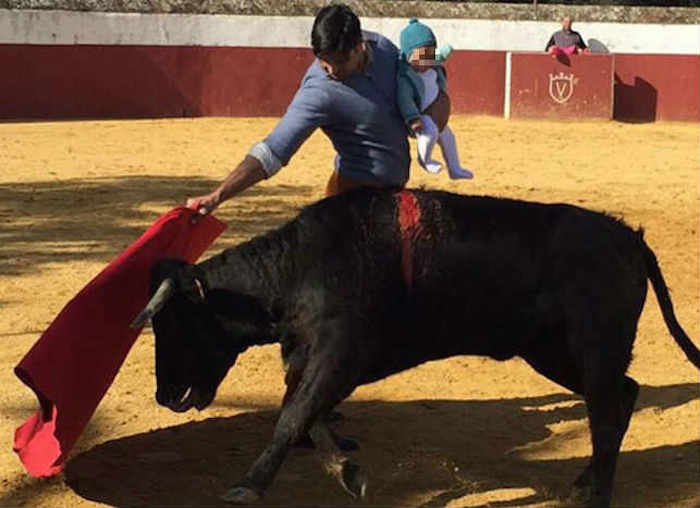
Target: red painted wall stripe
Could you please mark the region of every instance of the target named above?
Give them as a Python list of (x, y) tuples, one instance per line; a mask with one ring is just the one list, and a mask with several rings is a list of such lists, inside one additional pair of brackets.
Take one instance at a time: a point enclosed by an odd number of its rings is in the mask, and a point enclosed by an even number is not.
[[(63, 45), (0, 45), (0, 67), (3, 71), (0, 92), (5, 99), (0, 104), (0, 119), (121, 118), (174, 117), (185, 116), (279, 116), (283, 114), (313, 56), (306, 48), (258, 48), (224, 47)], [(666, 120), (698, 121), (700, 117), (699, 90), (700, 55), (646, 55), (624, 54), (615, 56), (615, 98), (614, 118), (633, 121)], [(454, 114), (472, 114), (503, 115), (505, 68), (505, 53), (501, 51), (455, 51), (447, 65)]]
[(283, 114), (313, 56), (309, 49), (293, 49), (174, 47), (132, 46), (51, 46), (1, 45), (0, 50), (0, 68), (10, 70), (0, 81), (0, 95), (13, 99), (0, 102), (0, 118), (9, 119), (34, 118), (93, 118), (97, 117), (130, 118), (197, 116), (279, 116)]
[[(74, 118), (97, 117), (133, 118), (180, 116), (280, 116), (285, 111), (313, 57), (311, 50), (298, 48), (257, 48), (58, 45), (54, 46), (14, 45), (0, 45), (0, 66), (12, 70), (8, 79), (0, 81), (0, 93), (16, 99), (0, 106), (0, 118)], [(504, 53), (496, 51), (459, 51), (449, 60), (450, 90), (454, 112), (496, 115), (502, 115), (504, 70)]]
[(639, 121), (670, 120), (700, 122), (700, 55), (651, 55), (617, 54), (615, 68), (615, 99), (614, 118), (622, 120)]
[(454, 51), (447, 62), (446, 68), (448, 79), (448, 90), (451, 100), (453, 113), (476, 114), (503, 116), (505, 69), (505, 53), (501, 51)]

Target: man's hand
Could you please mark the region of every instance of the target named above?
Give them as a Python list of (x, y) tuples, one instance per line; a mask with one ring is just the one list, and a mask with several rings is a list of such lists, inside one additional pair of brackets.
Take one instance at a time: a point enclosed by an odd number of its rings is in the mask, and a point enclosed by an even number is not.
[(186, 204), (187, 208), (196, 210), (202, 215), (206, 215), (210, 213), (222, 203), (228, 199), (250, 187), (266, 177), (261, 162), (247, 154), (244, 159), (212, 193), (187, 199)]
[(419, 117), (409, 123), (409, 127), (413, 132), (418, 133), (422, 132), (424, 128), (423, 125), (422, 121)]
[(220, 203), (218, 196), (218, 192), (212, 192), (212, 193), (187, 199), (186, 207), (198, 211), (202, 215), (206, 215), (212, 212)]

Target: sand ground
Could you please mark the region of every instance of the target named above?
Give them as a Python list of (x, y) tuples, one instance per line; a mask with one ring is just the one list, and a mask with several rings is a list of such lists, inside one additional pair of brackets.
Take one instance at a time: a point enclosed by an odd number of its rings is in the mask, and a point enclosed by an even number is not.
[[(227, 486), (241, 476), (269, 439), (283, 388), (278, 346), (256, 348), (239, 358), (211, 407), (200, 413), (176, 414), (156, 405), (152, 335), (147, 331), (139, 338), (117, 378), (76, 447), (65, 474), (45, 481), (28, 478), (10, 448), (14, 429), (37, 408), (34, 395), (13, 376), (12, 369), (68, 300), (162, 213), (186, 197), (210, 190), (246, 150), (275, 124), (275, 119), (209, 119), (0, 124), (0, 437), (0, 506), (212, 505)], [(340, 408), (346, 418), (337, 424), (340, 431), (362, 441), (356, 460), (369, 468), (371, 482), (367, 505), (460, 506), (558, 505), (591, 452), (583, 401), (533, 372), (522, 360), (500, 362), (474, 357), (459, 357), (423, 366), (360, 389)], [(695, 341), (699, 335), (698, 220), (698, 125), (669, 123), (576, 122), (576, 140), (562, 146), (551, 141), (561, 130), (561, 123), (456, 116), (451, 121), (465, 163), (477, 173), (474, 181), (450, 182), (445, 174), (431, 177), (414, 166), (410, 184), (464, 193), (514, 197), (547, 202), (568, 202), (623, 216), (632, 226), (643, 226), (671, 288), (678, 318)], [(700, 502), (700, 428), (697, 373), (669, 336), (651, 292), (641, 319), (631, 374), (643, 386), (618, 464), (614, 506), (698, 506)], [(280, 174), (223, 206), (217, 214), (230, 226), (209, 252), (214, 253), (282, 223), (303, 206), (321, 197), (333, 158), (329, 142), (317, 132)], [(321, 469), (311, 450), (293, 450), (264, 501), (270, 505), (348, 504), (352, 501)]]

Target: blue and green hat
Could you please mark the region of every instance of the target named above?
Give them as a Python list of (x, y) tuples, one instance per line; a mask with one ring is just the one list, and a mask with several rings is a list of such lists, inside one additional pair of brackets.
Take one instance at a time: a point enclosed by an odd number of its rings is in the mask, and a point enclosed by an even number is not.
[(435, 36), (431, 29), (426, 25), (418, 21), (418, 18), (412, 18), (404, 29), (400, 32), (400, 48), (403, 57), (408, 58), (415, 48), (427, 46), (437, 46), (437, 41)]

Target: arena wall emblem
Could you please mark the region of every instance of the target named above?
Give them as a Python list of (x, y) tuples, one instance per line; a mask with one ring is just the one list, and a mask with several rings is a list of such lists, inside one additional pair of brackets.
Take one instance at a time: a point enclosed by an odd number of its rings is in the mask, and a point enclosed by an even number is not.
[(554, 101), (560, 104), (566, 103), (570, 99), (573, 94), (574, 87), (578, 80), (572, 73), (567, 76), (562, 72), (557, 75), (549, 73), (549, 95)]

